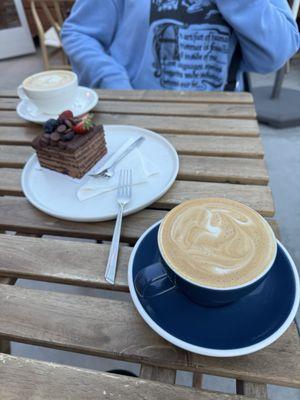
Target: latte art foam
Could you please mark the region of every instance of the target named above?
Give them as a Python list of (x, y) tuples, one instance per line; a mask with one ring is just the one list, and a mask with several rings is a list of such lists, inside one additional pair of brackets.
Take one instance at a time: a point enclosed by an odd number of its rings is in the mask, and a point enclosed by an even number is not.
[(240, 203), (224, 199), (200, 199), (183, 203), (168, 213), (161, 225), (159, 233), (159, 244), (163, 257), (173, 270), (193, 282), (207, 286), (225, 288), (244, 284), (256, 278), (272, 263), (276, 252), (276, 243), (273, 232), (265, 220), (255, 211)]
[(72, 82), (74, 78), (73, 74), (67, 71), (48, 71), (46, 72), (37, 74), (32, 76), (28, 78), (24, 81), (23, 86), (29, 90), (54, 89), (63, 87)]

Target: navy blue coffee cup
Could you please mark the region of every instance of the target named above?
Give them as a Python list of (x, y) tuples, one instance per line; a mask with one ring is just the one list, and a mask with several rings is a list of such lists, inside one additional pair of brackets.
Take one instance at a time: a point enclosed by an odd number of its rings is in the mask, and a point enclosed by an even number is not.
[(150, 265), (141, 270), (137, 275), (135, 281), (135, 287), (141, 297), (146, 298), (160, 296), (171, 290), (178, 289), (192, 301), (202, 306), (217, 307), (225, 305), (236, 301), (248, 294), (258, 287), (266, 278), (274, 263), (276, 256), (276, 251), (272, 261), (268, 267), (259, 275), (254, 279), (244, 284), (227, 288), (211, 287), (203, 285), (193, 282), (182, 276), (169, 265), (164, 259), (160, 250), (159, 262)]

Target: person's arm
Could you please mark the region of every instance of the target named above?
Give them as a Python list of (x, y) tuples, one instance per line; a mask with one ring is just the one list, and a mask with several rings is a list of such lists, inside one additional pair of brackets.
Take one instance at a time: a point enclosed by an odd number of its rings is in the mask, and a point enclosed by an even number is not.
[(132, 89), (127, 72), (124, 67), (117, 62), (109, 54), (109, 48), (115, 35), (120, 15), (117, 3), (113, 0), (77, 0), (73, 6), (71, 14), (65, 22), (62, 31), (62, 39), (63, 47), (70, 60), (73, 70), (78, 74), (80, 84), (92, 87), (96, 87), (116, 89)]
[(254, 72), (265, 73), (277, 70), (300, 48), (300, 38), (297, 26), (292, 16), (291, 11), (286, 0), (216, 0), (217, 5), (224, 18), (234, 30), (242, 49), (243, 59), (243, 69), (250, 72)]

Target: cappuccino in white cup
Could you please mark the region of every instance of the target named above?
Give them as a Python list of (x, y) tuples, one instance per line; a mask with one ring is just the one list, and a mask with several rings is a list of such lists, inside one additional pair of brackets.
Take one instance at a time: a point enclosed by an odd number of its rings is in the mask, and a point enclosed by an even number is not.
[(74, 72), (63, 70), (53, 70), (51, 71), (47, 71), (35, 74), (25, 79), (18, 89), (18, 94), (21, 99), (29, 99), (42, 112), (53, 115), (54, 114), (58, 114), (71, 107), (77, 95), (78, 85), (78, 80), (77, 76)]

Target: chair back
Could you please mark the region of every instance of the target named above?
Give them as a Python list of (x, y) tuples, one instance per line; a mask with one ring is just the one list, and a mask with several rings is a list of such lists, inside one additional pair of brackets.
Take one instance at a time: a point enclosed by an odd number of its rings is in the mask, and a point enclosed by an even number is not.
[[(44, 67), (45, 70), (54, 69), (71, 69), (66, 56), (63, 51), (60, 38), (62, 25), (68, 14), (70, 6), (73, 2), (61, 0), (31, 0), (30, 3), (31, 10), (36, 26), (43, 57)], [(63, 65), (50, 65), (50, 55), (47, 47), (53, 47), (60, 50), (62, 53), (62, 57)]]

